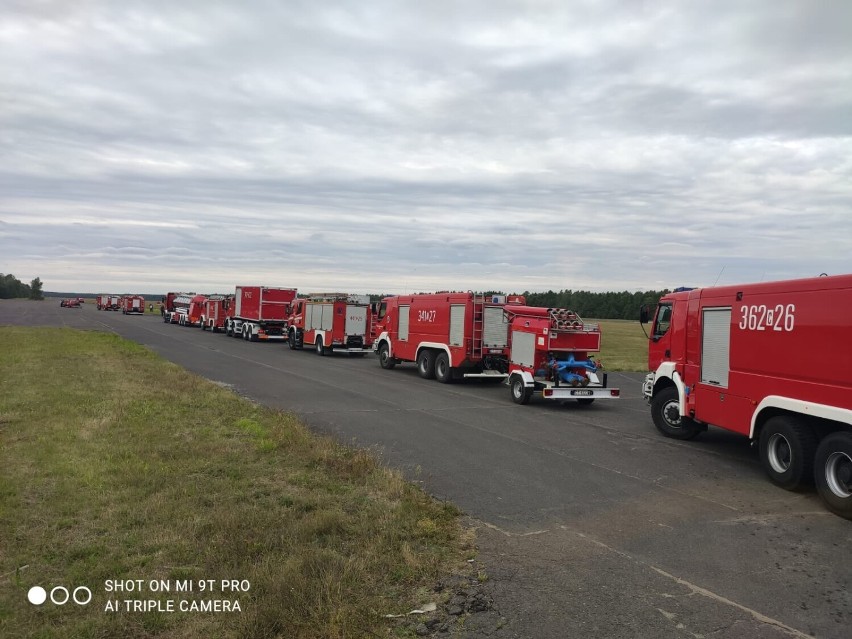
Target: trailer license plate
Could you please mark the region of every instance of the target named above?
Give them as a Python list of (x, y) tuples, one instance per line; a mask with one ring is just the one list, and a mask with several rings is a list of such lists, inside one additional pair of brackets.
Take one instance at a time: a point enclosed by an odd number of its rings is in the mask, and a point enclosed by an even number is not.
[(589, 396), (593, 395), (593, 391), (591, 390), (573, 390), (569, 393), (573, 396)]

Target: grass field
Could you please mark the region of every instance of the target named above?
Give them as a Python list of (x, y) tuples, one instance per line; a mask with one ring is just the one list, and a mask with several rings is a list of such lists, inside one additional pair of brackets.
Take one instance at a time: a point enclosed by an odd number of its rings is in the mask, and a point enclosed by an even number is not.
[(647, 371), (648, 340), (643, 332), (641, 324), (637, 321), (627, 320), (585, 320), (601, 323), (601, 337), (602, 345), (600, 355), (596, 358), (601, 360), (606, 371), (625, 371), (642, 372)]
[[(371, 455), (312, 435), (292, 417), (260, 407), (159, 358), (138, 345), (105, 333), (0, 327), (0, 635), (4, 637), (164, 637), (175, 638), (230, 637), (263, 638), (411, 636), (411, 629), (394, 626), (383, 614), (409, 610), (423, 603), (424, 590), (445, 573), (456, 570), (472, 552), (454, 507), (436, 502), (395, 473), (381, 467)], [(31, 605), (26, 596), (32, 586), (89, 587), (94, 595), (89, 605)], [(168, 600), (199, 601), (213, 598), (239, 602), (241, 612), (167, 612)], [(195, 584), (191, 593), (152, 593), (150, 580)], [(142, 593), (107, 593), (110, 580), (144, 580)], [(158, 609), (147, 612), (126, 612), (123, 599), (154, 600)], [(221, 591), (221, 580), (242, 580), (241, 592)], [(119, 611), (104, 610), (114, 600)]]

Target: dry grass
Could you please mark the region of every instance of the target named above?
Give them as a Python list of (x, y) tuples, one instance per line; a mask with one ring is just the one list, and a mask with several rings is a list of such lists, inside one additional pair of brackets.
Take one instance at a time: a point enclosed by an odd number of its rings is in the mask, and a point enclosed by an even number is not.
[[(394, 636), (383, 615), (416, 605), (413, 594), (459, 562), (466, 549), (454, 506), (434, 502), (395, 473), (381, 467), (370, 454), (315, 437), (292, 417), (258, 407), (159, 358), (135, 344), (107, 334), (59, 329), (0, 328), (0, 629), (1, 637), (329, 637)], [(249, 592), (213, 596), (240, 601), (241, 613), (104, 612), (106, 601), (141, 596), (105, 593), (105, 581), (121, 579), (249, 580)], [(95, 595), (90, 606), (32, 606), (25, 597), (32, 585), (88, 586)], [(141, 599), (209, 598), (196, 590), (186, 595), (144, 593)]]

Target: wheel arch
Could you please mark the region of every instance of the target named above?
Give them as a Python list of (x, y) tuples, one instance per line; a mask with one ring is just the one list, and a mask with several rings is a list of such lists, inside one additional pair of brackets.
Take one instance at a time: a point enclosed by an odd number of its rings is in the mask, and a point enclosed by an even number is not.
[(820, 439), (828, 433), (843, 430), (852, 430), (852, 410), (780, 396), (767, 396), (758, 404), (752, 416), (750, 431), (750, 439), (758, 439), (763, 428), (768, 420), (776, 416), (787, 415), (797, 417), (812, 428)]
[(441, 343), (427, 342), (422, 342), (417, 345), (414, 359), (416, 362), (422, 350), (426, 349), (433, 350), (437, 352), (445, 352), (449, 359), (451, 367), (452, 365), (452, 356), (449, 347), (446, 345)]
[(686, 397), (687, 391), (680, 374), (677, 370), (675, 364), (671, 362), (664, 362), (656, 371), (655, 379), (653, 388), (652, 397), (656, 396), (659, 392), (666, 388), (673, 387), (677, 389), (678, 394), (680, 415), (689, 416), (686, 403)]

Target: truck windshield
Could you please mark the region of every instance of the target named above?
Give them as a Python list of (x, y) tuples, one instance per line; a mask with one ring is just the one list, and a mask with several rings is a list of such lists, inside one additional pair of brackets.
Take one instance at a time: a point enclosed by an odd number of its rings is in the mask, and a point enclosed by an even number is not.
[(658, 308), (652, 334), (652, 338), (657, 339), (661, 337), (667, 333), (670, 327), (672, 308), (672, 303), (661, 303)]

